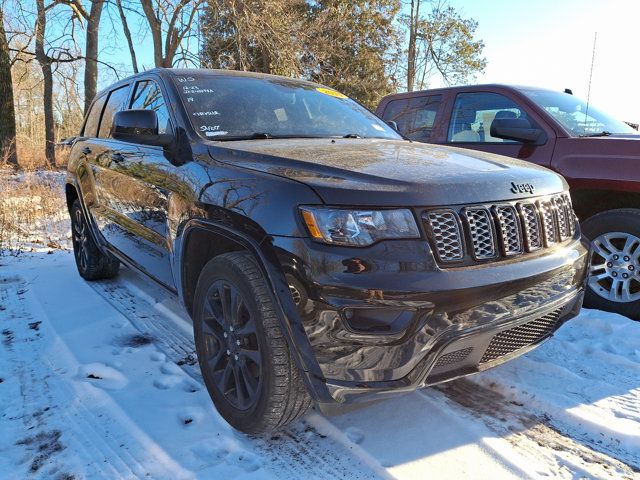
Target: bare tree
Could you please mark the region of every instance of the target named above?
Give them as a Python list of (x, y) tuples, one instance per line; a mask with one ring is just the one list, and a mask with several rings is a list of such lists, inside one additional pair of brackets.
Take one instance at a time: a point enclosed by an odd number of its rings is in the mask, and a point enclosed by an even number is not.
[(409, 34), (407, 56), (407, 91), (413, 91), (416, 73), (416, 46), (418, 30), (418, 26), (420, 21), (420, 0), (411, 0), (410, 7), (410, 13), (407, 21)]
[(129, 27), (127, 18), (122, 4), (122, 0), (116, 0), (116, 5), (117, 5), (121, 21), (124, 33), (128, 46), (131, 58), (134, 74), (139, 72), (137, 61), (136, 53), (135, 51), (131, 33)]
[(426, 88), (429, 80), (433, 75), (439, 75), (446, 84), (462, 84), (475, 74), (483, 71), (486, 65), (486, 60), (482, 55), (485, 43), (474, 38), (478, 24), (474, 19), (462, 17), (453, 7), (447, 5), (447, 0), (438, 0), (430, 3), (426, 12), (420, 10), (421, 5), (420, 0), (412, 0), (410, 13), (401, 18), (409, 33), (406, 68), (407, 90), (412, 91), (416, 86), (420, 89)]
[(154, 62), (156, 67), (173, 67), (178, 50), (184, 41), (190, 36), (199, 10), (206, 0), (140, 0), (146, 18), (150, 29), (154, 48)]
[(43, 91), (45, 134), (45, 157), (50, 166), (55, 165), (55, 140), (53, 108), (53, 81), (52, 58), (45, 52), (46, 12), (44, 0), (36, 0), (36, 6), (35, 41), (35, 57), (42, 71), (43, 79)]
[(89, 14), (83, 7), (81, 11), (87, 23), (85, 55), (84, 89), (85, 91), (84, 112), (87, 112), (97, 92), (98, 64), (99, 32), (100, 20), (105, 2), (102, 0), (92, 0)]
[(0, 159), (5, 159), (14, 166), (18, 165), (16, 146), (16, 131), (15, 112), (13, 92), (13, 85), (11, 73), (11, 65), (8, 42), (4, 26), (4, 6), (0, 3), (0, 112), (3, 112), (0, 116)]

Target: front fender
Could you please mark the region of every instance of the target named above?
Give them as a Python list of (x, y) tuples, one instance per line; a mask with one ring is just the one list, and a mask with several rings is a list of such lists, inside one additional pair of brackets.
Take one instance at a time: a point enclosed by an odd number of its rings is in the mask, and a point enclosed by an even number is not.
[[(184, 265), (185, 249), (189, 236), (196, 230), (203, 230), (234, 244), (252, 255), (256, 263), (262, 271), (282, 329), (287, 341), (291, 354), (303, 377), (312, 396), (319, 402), (328, 402), (332, 400), (325, 383), (323, 374), (313, 352), (296, 306), (292, 298), (284, 272), (272, 243), (271, 237), (267, 236), (259, 240), (241, 232), (234, 230), (227, 225), (204, 219), (191, 219), (183, 226), (181, 236), (176, 239), (176, 251), (175, 257), (180, 259), (180, 265)], [(184, 268), (176, 269), (179, 274), (178, 284), (180, 301), (185, 305)]]

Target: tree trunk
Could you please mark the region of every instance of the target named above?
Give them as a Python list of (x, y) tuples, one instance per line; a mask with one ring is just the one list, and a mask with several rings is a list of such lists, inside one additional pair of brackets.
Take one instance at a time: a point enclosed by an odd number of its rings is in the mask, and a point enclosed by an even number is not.
[(44, 88), (43, 93), (43, 105), (45, 121), (45, 157), (50, 167), (55, 166), (55, 147), (54, 128), (53, 105), (53, 77), (51, 60), (46, 53), (44, 48), (46, 24), (46, 13), (44, 5), (44, 0), (36, 0), (36, 6), (37, 12), (35, 28), (35, 54), (42, 71)]
[(116, 2), (121, 20), (125, 36), (128, 46), (130, 53), (132, 64), (133, 69), (136, 74), (139, 72), (138, 68), (137, 59), (132, 39), (131, 33), (128, 26), (128, 22), (123, 8), (121, 0), (116, 0)]
[(416, 60), (417, 54), (416, 49), (417, 33), (419, 18), (420, 0), (411, 0), (411, 8), (409, 28), (409, 38), (407, 58), (407, 91), (412, 92), (414, 87), (416, 71)]
[[(161, 23), (156, 14), (153, 8), (152, 0), (140, 0), (142, 7), (150, 28), (154, 47), (154, 59), (155, 67), (164, 67), (162, 36), (162, 32)], [(166, 34), (169, 35), (170, 31)]]
[(104, 5), (104, 0), (93, 0), (87, 22), (86, 45), (85, 61), (84, 84), (85, 95), (84, 108), (85, 115), (88, 110), (91, 103), (97, 92), (98, 61), (97, 60), (99, 48), (99, 28), (101, 16)]
[(15, 112), (11, 71), (11, 67), (7, 40), (4, 26), (4, 22), (2, 6), (0, 6), (0, 112), (3, 112), (0, 116), (0, 160), (6, 160), (17, 168), (18, 164), (16, 148), (16, 133)]

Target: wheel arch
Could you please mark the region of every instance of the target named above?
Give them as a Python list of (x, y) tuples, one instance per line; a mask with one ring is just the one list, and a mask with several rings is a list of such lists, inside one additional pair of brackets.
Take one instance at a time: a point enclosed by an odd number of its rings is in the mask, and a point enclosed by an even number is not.
[(80, 198), (78, 191), (76, 187), (73, 183), (67, 182), (65, 184), (65, 193), (67, 208), (69, 212), (71, 212), (71, 208), (75, 200)]
[(207, 262), (219, 255), (234, 251), (244, 251), (250, 254), (264, 275), (281, 326), (284, 333), (293, 358), (301, 372), (312, 396), (317, 401), (332, 401), (331, 397), (305, 331), (286, 279), (284, 271), (268, 236), (257, 240), (225, 226), (208, 220), (192, 219), (185, 224), (180, 237), (177, 255), (179, 278), (177, 282), (180, 299), (191, 316), (193, 312), (193, 300), (199, 275)]

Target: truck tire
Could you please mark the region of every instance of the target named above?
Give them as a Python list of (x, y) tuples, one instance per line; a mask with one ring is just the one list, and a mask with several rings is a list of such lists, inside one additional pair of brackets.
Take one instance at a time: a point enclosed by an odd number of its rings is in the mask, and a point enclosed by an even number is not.
[(120, 262), (107, 253), (103, 253), (96, 244), (92, 236), (89, 231), (89, 227), (79, 200), (77, 198), (73, 203), (71, 209), (72, 239), (75, 260), (79, 274), (86, 280), (90, 281), (104, 279), (109, 279), (117, 276), (119, 268)]
[(599, 213), (585, 220), (582, 224), (582, 232), (591, 242), (591, 267), (588, 275), (585, 299), (585, 306), (618, 313), (635, 320), (640, 320), (640, 209), (617, 209)]
[(311, 405), (311, 398), (290, 353), (288, 345), (282, 331), (263, 275), (250, 254), (242, 252), (232, 252), (215, 257), (206, 264), (198, 279), (193, 306), (194, 334), (198, 360), (206, 387), (218, 411), (224, 419), (236, 429), (249, 434), (260, 434), (277, 429), (301, 417)]

